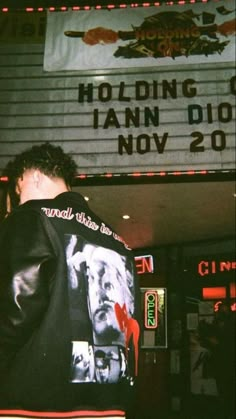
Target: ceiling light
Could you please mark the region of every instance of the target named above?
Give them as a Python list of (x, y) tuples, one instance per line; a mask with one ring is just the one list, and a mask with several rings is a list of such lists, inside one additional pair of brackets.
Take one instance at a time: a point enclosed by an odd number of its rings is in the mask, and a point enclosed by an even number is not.
[(126, 214), (127, 215), (123, 215), (122, 218), (126, 220), (131, 218), (130, 217), (130, 216)]

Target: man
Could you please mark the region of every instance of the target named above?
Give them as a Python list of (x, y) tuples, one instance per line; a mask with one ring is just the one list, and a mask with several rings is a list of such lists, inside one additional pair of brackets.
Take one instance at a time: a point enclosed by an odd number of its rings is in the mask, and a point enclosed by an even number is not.
[[(97, 216), (90, 210), (86, 202), (80, 194), (71, 192), (71, 186), (76, 173), (76, 166), (73, 160), (59, 148), (46, 143), (40, 146), (35, 146), (16, 157), (14, 161), (9, 163), (6, 170), (9, 180), (11, 197), (16, 192), (19, 204), (2, 223), (0, 234), (0, 417), (14, 416), (17, 408), (17, 416), (55, 417), (92, 418), (113, 418), (127, 417), (131, 404), (137, 370), (139, 329), (137, 318), (138, 289), (132, 268), (133, 260), (131, 252), (118, 236)], [(89, 293), (90, 283), (96, 275), (101, 288), (108, 287), (97, 266), (107, 266), (107, 253), (111, 252), (122, 264), (123, 276), (121, 285), (125, 298), (119, 299), (114, 295), (108, 300), (107, 309), (116, 324), (116, 335), (120, 334), (122, 338), (115, 340), (113, 327), (106, 332), (106, 339), (102, 341), (104, 350), (125, 354), (125, 369), (122, 363), (122, 371), (126, 374), (117, 374), (117, 382), (110, 384), (102, 384), (97, 380), (93, 369), (95, 353), (99, 348), (100, 342), (96, 340), (97, 330), (91, 316), (93, 304), (97, 307), (97, 293)], [(78, 367), (82, 360), (81, 353), (86, 361), (85, 370), (88, 371), (87, 359), (91, 367), (84, 380), (79, 378)], [(99, 258), (87, 265), (95, 250), (99, 254)], [(106, 306), (100, 316), (106, 318)], [(114, 265), (111, 272), (106, 271), (112, 276), (115, 271)], [(103, 234), (106, 229), (110, 234)]]

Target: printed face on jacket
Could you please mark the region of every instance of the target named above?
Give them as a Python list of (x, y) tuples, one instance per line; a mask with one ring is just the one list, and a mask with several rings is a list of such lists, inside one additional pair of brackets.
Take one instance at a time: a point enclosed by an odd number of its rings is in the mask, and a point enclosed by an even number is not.
[(117, 302), (121, 308), (125, 304), (131, 315), (133, 311), (133, 296), (128, 285), (131, 281), (131, 274), (128, 270), (126, 264), (126, 259), (114, 251), (100, 247), (97, 247), (91, 253), (87, 268), (88, 286), (88, 299), (90, 316), (93, 325), (94, 339), (95, 344), (119, 343), (124, 345), (124, 334), (120, 329), (114, 308)]
[(101, 383), (116, 382), (125, 377), (127, 366), (125, 357), (126, 337), (126, 330), (122, 322), (132, 318), (134, 311), (134, 280), (132, 266), (127, 257), (116, 252), (116, 251), (92, 244), (86, 241), (81, 237), (74, 235), (66, 235), (66, 255), (68, 271), (68, 290), (70, 310), (73, 333), (72, 352), (72, 382), (93, 381)]
[(77, 382), (89, 382), (93, 381), (94, 373), (94, 365), (91, 346), (89, 346), (87, 342), (78, 342), (74, 341), (72, 344), (72, 372), (71, 381), (76, 383)]

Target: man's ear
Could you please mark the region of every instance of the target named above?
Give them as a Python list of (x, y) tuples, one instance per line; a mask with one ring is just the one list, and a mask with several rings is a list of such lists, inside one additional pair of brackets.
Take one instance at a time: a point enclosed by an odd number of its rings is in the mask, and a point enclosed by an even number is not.
[(37, 169), (35, 169), (33, 173), (33, 180), (36, 187), (38, 188), (41, 182), (42, 178), (42, 173)]
[(18, 196), (20, 193), (20, 189), (18, 184), (16, 184), (15, 191)]

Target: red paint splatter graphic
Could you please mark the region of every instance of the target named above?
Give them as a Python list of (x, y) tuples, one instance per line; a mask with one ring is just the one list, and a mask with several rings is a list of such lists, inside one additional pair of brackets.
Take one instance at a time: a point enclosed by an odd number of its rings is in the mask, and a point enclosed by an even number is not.
[(133, 338), (133, 342), (135, 354), (135, 374), (137, 377), (138, 369), (138, 343), (139, 339), (140, 331), (139, 325), (137, 321), (131, 317), (128, 317), (127, 309), (125, 304), (121, 307), (117, 302), (114, 307), (116, 316), (121, 331), (125, 333), (125, 339), (126, 357), (128, 354), (128, 348), (131, 337)]

